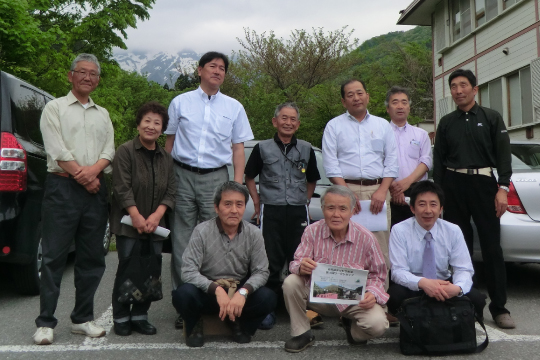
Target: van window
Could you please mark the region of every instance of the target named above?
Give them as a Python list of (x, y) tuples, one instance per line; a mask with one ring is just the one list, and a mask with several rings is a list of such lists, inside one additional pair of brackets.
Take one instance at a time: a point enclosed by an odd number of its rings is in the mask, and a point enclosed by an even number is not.
[(43, 141), (40, 129), (40, 121), (41, 113), (45, 105), (45, 97), (41, 94), (33, 90), (22, 85), (21, 85), (12, 93), (11, 106), (12, 114), (16, 129), (18, 135), (39, 145), (43, 146)]

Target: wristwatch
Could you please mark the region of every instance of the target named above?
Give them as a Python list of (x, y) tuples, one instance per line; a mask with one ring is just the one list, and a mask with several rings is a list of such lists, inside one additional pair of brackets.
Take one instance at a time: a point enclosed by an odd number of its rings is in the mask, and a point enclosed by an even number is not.
[(509, 187), (503, 185), (499, 185), (499, 188), (502, 189), (508, 193), (509, 191)]
[(248, 290), (244, 288), (242, 288), (238, 291), (240, 294), (240, 295), (244, 296), (246, 299), (248, 295)]
[(461, 297), (464, 295), (462, 288), (461, 290), (461, 288), (460, 286), (460, 291), (458, 295), (456, 296)]

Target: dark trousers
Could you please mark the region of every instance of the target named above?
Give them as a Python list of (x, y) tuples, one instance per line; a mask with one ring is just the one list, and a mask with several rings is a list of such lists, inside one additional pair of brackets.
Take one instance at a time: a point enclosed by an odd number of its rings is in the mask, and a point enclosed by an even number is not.
[[(181, 315), (184, 320), (184, 324), (188, 337), (199, 320), (202, 314), (219, 314), (220, 309), (216, 299), (215, 294), (209, 294), (203, 291), (191, 284), (185, 283), (172, 293), (174, 307)], [(277, 302), (277, 297), (275, 293), (266, 287), (262, 287), (250, 294), (248, 296), (241, 315), (237, 320), (242, 330), (248, 334), (253, 335), (260, 324), (269, 313), (275, 310)]]
[(443, 182), (443, 189), (445, 194), (444, 219), (457, 225), (461, 228), (471, 256), (473, 251), (473, 231), (470, 221), (472, 217), (478, 231), (479, 238), (485, 272), (487, 289), (491, 301), (489, 309), (493, 317), (508, 312), (505, 306), (507, 300), (506, 285), (506, 273), (504, 259), (500, 243), (500, 219), (496, 217), (494, 201), (498, 188), (495, 178), (482, 175), (470, 175), (458, 173), (451, 171), (446, 171)]
[(75, 306), (71, 314), (72, 322), (78, 324), (93, 320), (94, 316), (93, 312), (94, 296), (105, 269), (105, 264), (103, 244), (108, 214), (107, 207), (107, 191), (105, 181), (101, 178), (101, 186), (98, 194), (91, 194), (73, 179), (49, 174), (45, 184), (45, 191), (42, 206), (42, 222), (43, 226), (42, 241), (43, 258), (41, 272), (40, 303), (40, 314), (35, 321), (37, 326), (54, 328), (57, 324), (57, 320), (54, 315), (59, 297), (61, 280), (70, 248), (74, 241), (76, 257), (74, 269), (75, 297)]
[[(408, 219), (414, 215), (411, 210), (409, 205), (405, 204), (406, 205), (401, 205), (390, 202), (391, 210), (391, 227), (398, 223)], [(408, 188), (404, 193), (405, 196), (410, 196), (411, 188)], [(413, 187), (415, 183), (410, 186)]]
[[(423, 290), (415, 291), (401, 285), (395, 283), (391, 283), (388, 290), (390, 297), (387, 304), (389, 310), (391, 314), (396, 314), (401, 305), (404, 300), (411, 298), (420, 296), (425, 294)], [(464, 295), (470, 299), (474, 306), (477, 314), (480, 318), (483, 318), (483, 310), (486, 304), (486, 295), (474, 288), (471, 288), (470, 292)]]
[[(126, 304), (118, 302), (118, 290), (121, 284), (117, 283), (117, 279), (115, 279), (112, 298), (113, 317), (114, 321), (119, 323), (134, 320), (147, 320), (148, 316), (148, 311), (152, 302), (150, 301), (144, 303)], [(154, 252), (159, 255), (162, 251), (163, 241), (141, 240), (124, 236), (116, 235), (116, 247), (119, 260), (122, 260), (130, 256), (136, 241), (143, 241), (141, 248), (141, 253), (147, 253), (150, 251), (149, 247), (151, 244), (154, 248)]]
[(295, 252), (300, 243), (302, 235), (308, 223), (307, 211), (305, 205), (298, 206), (292, 205), (264, 205), (262, 217), (262, 231), (267, 255), (269, 262), (269, 268), (270, 274), (266, 286), (277, 292), (281, 292), (281, 282), (280, 275), (285, 263), (289, 264), (293, 260)]

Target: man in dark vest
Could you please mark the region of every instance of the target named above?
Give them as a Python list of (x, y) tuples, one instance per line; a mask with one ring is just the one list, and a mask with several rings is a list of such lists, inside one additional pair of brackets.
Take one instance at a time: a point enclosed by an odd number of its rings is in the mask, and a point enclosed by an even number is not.
[[(320, 178), (314, 151), (310, 143), (296, 138), (294, 134), (298, 129), (300, 124), (298, 107), (293, 103), (288, 102), (277, 106), (272, 123), (277, 131), (273, 138), (259, 142), (253, 149), (245, 169), (245, 181), (254, 203), (255, 215), (260, 221), (269, 263), (270, 276), (266, 286), (278, 293), (281, 292), (281, 272), (285, 264), (293, 260), (294, 253), (299, 245), (305, 227), (309, 224), (308, 205), (315, 189), (316, 183)], [(261, 326), (265, 328), (271, 328), (275, 322), (275, 315), (270, 313)], [(259, 175), (259, 195), (257, 191), (255, 179)]]

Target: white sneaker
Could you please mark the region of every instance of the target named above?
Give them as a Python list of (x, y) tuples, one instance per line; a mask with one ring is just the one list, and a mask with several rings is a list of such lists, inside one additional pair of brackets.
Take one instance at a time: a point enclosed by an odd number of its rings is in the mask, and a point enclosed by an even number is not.
[(90, 337), (97, 338), (105, 335), (106, 333), (105, 329), (97, 325), (92, 321), (89, 321), (81, 324), (74, 324), (73, 323), (71, 332), (75, 334), (82, 334)]
[(48, 327), (39, 327), (36, 332), (33, 336), (34, 341), (36, 345), (49, 345), (53, 343), (53, 329)]

